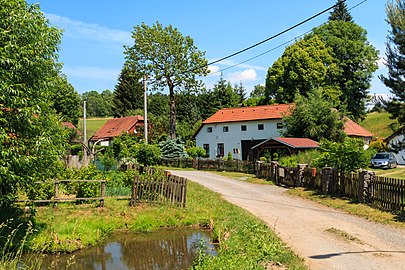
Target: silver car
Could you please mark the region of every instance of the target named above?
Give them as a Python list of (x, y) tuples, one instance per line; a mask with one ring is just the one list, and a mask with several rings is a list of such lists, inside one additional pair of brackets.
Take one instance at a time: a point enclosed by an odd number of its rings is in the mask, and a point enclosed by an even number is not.
[(382, 153), (377, 153), (371, 160), (371, 166), (377, 168), (393, 168), (397, 167), (397, 161), (395, 157), (392, 153), (386, 152), (380, 152)]

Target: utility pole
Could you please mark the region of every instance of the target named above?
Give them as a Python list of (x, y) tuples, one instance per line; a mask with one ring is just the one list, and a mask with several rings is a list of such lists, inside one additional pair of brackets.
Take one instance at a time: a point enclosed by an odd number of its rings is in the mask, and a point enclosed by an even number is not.
[(148, 128), (147, 111), (147, 79), (145, 74), (143, 78), (144, 84), (144, 136), (145, 144), (148, 144)]
[(87, 154), (87, 135), (86, 131), (87, 127), (86, 122), (86, 101), (83, 101), (83, 163), (87, 166), (88, 159)]

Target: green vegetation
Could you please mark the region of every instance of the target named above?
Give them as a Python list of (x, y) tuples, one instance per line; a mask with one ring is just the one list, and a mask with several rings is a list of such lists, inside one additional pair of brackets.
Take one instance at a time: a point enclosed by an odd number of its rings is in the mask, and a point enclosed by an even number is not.
[(354, 236), (344, 231), (337, 229), (333, 227), (329, 228), (324, 231), (327, 232), (333, 235), (334, 235), (340, 239), (344, 240), (345, 241), (349, 241), (354, 242), (360, 244), (364, 244), (361, 240)]
[(238, 172), (224, 172), (226, 171), (221, 172), (213, 171), (213, 173), (223, 176), (233, 179), (246, 182), (257, 184), (266, 184), (273, 185), (273, 182), (264, 180), (264, 179), (257, 178), (254, 174), (250, 174)]
[(307, 190), (303, 188), (295, 188), (287, 191), (288, 194), (298, 196), (304, 198), (309, 199), (318, 203), (337, 209), (341, 210), (350, 214), (362, 217), (369, 220), (383, 224), (389, 224), (394, 226), (399, 227), (405, 228), (405, 217), (403, 213), (398, 213), (382, 211), (372, 207), (365, 204), (357, 203), (355, 201), (343, 198), (333, 197), (326, 195), (321, 194), (317, 191), (311, 190)]
[[(103, 118), (87, 118), (86, 124), (87, 128), (87, 138), (89, 138), (99, 129), (110, 119), (112, 119), (112, 117), (107, 117)], [(83, 120), (81, 117), (79, 120), (78, 128), (79, 130), (83, 130)]]
[(265, 224), (247, 212), (223, 200), (219, 194), (212, 192), (193, 182), (188, 182), (187, 208), (175, 208), (159, 205), (152, 206), (140, 205), (133, 208), (129, 207), (127, 200), (106, 199), (105, 208), (95, 208), (93, 204), (60, 204), (56, 207), (37, 207), (35, 221), (38, 231), (28, 244), (31, 250), (45, 252), (72, 251), (94, 245), (116, 230), (121, 229), (127, 229), (140, 232), (146, 232), (165, 227), (172, 227), (198, 225), (208, 227), (212, 229), (214, 241), (219, 243), (219, 257), (202, 257), (194, 269), (264, 269), (264, 265), (271, 263), (279, 263), (289, 269), (306, 269), (301, 259), (295, 256)]
[(370, 170), (375, 171), (378, 176), (380, 176), (392, 178), (403, 179), (405, 180), (405, 168), (403, 167), (397, 167), (397, 168), (386, 170), (388, 169), (382, 169), (370, 168)]
[(392, 119), (389, 118), (390, 116), (388, 112), (372, 112), (367, 114), (365, 119), (360, 123), (361, 126), (373, 133), (375, 137), (380, 138), (385, 138), (392, 134), (393, 130), (391, 128), (392, 125), (395, 125), (396, 121)]

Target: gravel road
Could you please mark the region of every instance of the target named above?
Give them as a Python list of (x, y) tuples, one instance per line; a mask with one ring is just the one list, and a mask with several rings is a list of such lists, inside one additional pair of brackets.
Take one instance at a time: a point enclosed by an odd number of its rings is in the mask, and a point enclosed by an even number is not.
[[(253, 184), (231, 179), (208, 172), (196, 171), (172, 171), (173, 174), (187, 178), (223, 195), (226, 200), (247, 210), (266, 222), (294, 252), (304, 258), (310, 269), (384, 269), (388, 270), (405, 269), (405, 230), (368, 221), (318, 204), (311, 201), (291, 196), (285, 193), (286, 189), (277, 186)], [(346, 237), (339, 236), (337, 232), (343, 232), (355, 238), (351, 240)]]

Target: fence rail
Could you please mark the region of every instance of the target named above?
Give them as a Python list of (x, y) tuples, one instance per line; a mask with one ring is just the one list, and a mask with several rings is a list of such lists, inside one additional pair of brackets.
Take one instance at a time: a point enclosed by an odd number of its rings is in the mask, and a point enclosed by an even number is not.
[[(35, 203), (54, 203), (58, 202), (79, 201), (95, 201), (99, 200), (100, 202), (100, 207), (104, 207), (106, 188), (106, 180), (56, 180), (53, 182), (54, 186), (54, 194), (53, 199), (23, 200), (18, 200), (18, 202)], [(63, 198), (59, 197), (59, 184), (62, 183), (100, 183), (101, 192), (100, 190), (101, 197), (86, 197), (88, 198), (73, 197)], [(37, 184), (44, 184), (46, 183), (37, 182)]]

